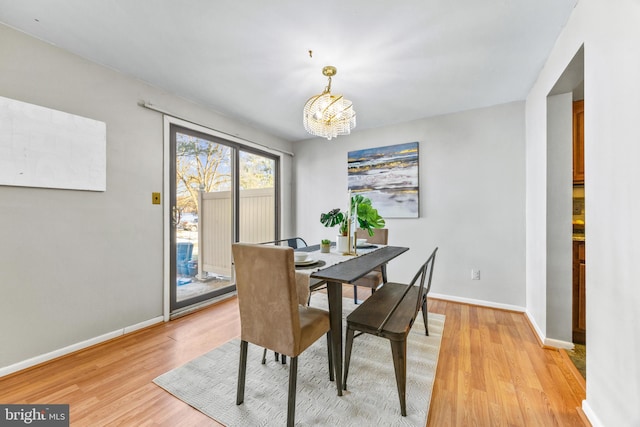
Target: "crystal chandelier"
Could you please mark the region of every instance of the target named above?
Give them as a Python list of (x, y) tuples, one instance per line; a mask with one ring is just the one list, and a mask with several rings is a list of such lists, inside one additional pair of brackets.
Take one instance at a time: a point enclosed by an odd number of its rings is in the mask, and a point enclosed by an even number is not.
[(306, 102), (303, 112), (303, 122), (305, 130), (311, 134), (326, 138), (329, 140), (340, 135), (348, 135), (356, 125), (356, 114), (353, 109), (351, 101), (344, 99), (342, 95), (331, 95), (331, 78), (337, 73), (337, 69), (332, 66), (325, 66), (321, 72), (328, 78), (328, 84), (322, 94), (316, 95), (312, 97)]

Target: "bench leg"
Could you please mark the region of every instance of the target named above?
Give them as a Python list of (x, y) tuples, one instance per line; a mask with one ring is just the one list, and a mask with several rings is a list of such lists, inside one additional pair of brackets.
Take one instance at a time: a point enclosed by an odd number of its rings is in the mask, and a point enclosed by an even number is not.
[(428, 324), (428, 319), (427, 304), (427, 300), (426, 295), (425, 295), (422, 302), (422, 309), (423, 319), (425, 327), (425, 335), (429, 337)]
[(401, 416), (406, 416), (406, 337), (405, 340), (401, 341), (390, 340), (393, 357), (394, 366), (401, 411)]

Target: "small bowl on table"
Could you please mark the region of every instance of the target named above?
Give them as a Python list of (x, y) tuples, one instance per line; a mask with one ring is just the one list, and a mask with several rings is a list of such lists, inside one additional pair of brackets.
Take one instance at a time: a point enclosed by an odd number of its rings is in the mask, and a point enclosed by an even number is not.
[(294, 251), (294, 260), (296, 263), (305, 262), (308, 258), (309, 254), (306, 252), (300, 252), (296, 251), (295, 253)]
[(356, 245), (359, 247), (367, 245), (368, 242), (367, 239), (362, 238), (358, 238), (357, 240), (356, 238)]

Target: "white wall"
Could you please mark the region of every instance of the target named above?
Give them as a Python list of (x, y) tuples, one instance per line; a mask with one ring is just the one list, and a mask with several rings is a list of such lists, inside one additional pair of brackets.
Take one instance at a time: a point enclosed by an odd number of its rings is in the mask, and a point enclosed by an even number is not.
[(550, 96), (547, 105), (548, 140), (547, 153), (547, 306), (547, 337), (555, 341), (548, 344), (572, 349), (572, 196), (572, 156), (573, 152), (572, 127), (573, 116), (572, 107), (572, 93)]
[(640, 3), (636, 0), (580, 0), (529, 95), (526, 102), (527, 202), (527, 310), (545, 331), (547, 246), (545, 233), (546, 227), (547, 119), (546, 102), (548, 94), (579, 48), (584, 43), (585, 155), (585, 169), (587, 336), (587, 397), (582, 407), (594, 426), (640, 426), (640, 329), (638, 325), (638, 308), (640, 304), (640, 288), (634, 269), (640, 256), (638, 220), (640, 216), (640, 199), (638, 195), (640, 172), (637, 163), (640, 153), (636, 127), (640, 105), (640, 57), (637, 43), (640, 38)]
[[(309, 244), (318, 243), (321, 238), (335, 239), (338, 230), (324, 228), (319, 221), (320, 214), (334, 208), (347, 209), (347, 153), (352, 150), (418, 141), (420, 159), (420, 219), (387, 219), (390, 244), (411, 247), (409, 251), (389, 264), (390, 280), (407, 281), (436, 245), (440, 248), (435, 268), (432, 292), (456, 299), (489, 303), (495, 306), (523, 309), (525, 305), (524, 272), (525, 265), (524, 144), (524, 102), (504, 105), (415, 121), (399, 125), (358, 132), (329, 141), (322, 139), (305, 140), (294, 144), (297, 231)], [(481, 269), (481, 281), (471, 281), (471, 268)]]
[[(156, 319), (163, 315), (163, 205), (151, 205), (151, 193), (163, 190), (163, 118), (161, 114), (140, 107), (136, 103), (144, 99), (201, 124), (251, 140), (290, 151), (291, 145), (107, 68), (102, 67), (6, 27), (0, 27), (0, 95), (6, 97), (107, 122), (107, 192), (91, 192), (0, 186), (0, 338), (0, 373), (6, 373), (18, 364), (99, 337)], [(291, 158), (285, 158), (283, 164), (283, 223), (290, 224)]]

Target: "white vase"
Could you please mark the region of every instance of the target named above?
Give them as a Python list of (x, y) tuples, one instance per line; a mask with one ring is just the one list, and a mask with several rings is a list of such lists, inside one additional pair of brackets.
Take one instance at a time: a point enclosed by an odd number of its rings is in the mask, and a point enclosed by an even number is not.
[(350, 252), (349, 247), (349, 236), (341, 236), (341, 235), (336, 237), (336, 249), (338, 253), (346, 253)]

